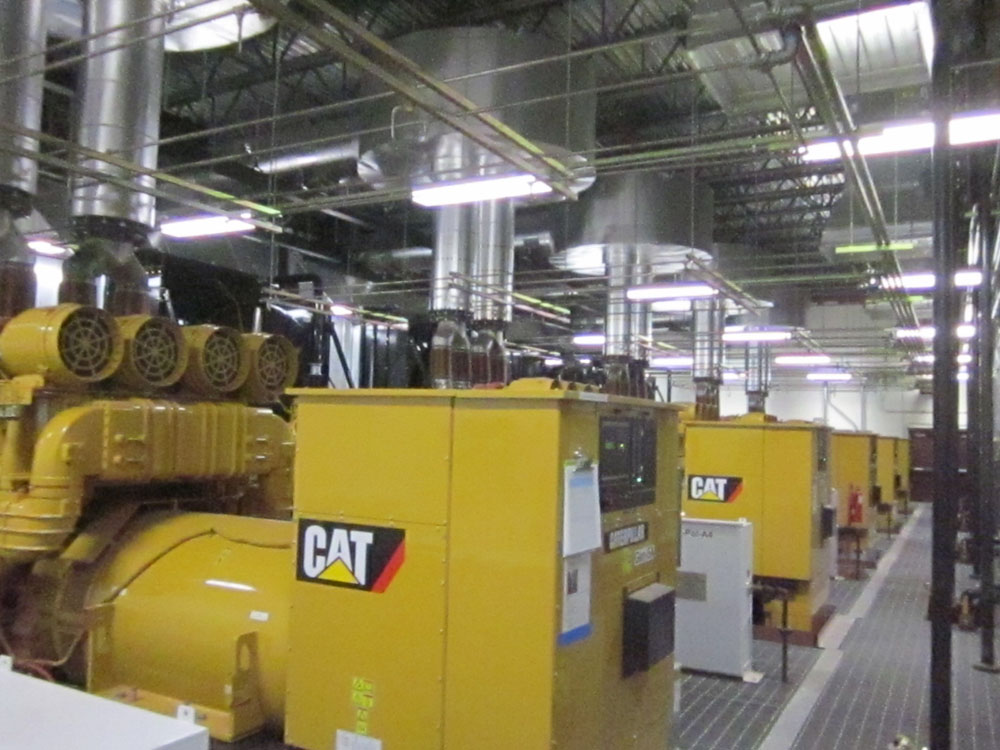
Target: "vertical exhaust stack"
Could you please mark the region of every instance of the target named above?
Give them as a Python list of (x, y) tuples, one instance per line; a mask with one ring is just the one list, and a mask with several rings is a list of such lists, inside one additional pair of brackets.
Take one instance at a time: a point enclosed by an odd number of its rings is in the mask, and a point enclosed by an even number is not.
[(613, 244), (606, 247), (605, 256), (608, 278), (608, 293), (605, 318), (605, 346), (606, 392), (619, 395), (629, 395), (630, 384), (629, 367), (634, 338), (632, 327), (632, 306), (627, 297), (627, 290), (633, 274), (632, 268), (636, 261), (635, 246), (626, 244)]
[(746, 351), (746, 368), (747, 372), (746, 391), (749, 413), (766, 413), (766, 401), (769, 391), (771, 372), (770, 349), (763, 343), (750, 343)]
[(722, 369), (723, 347), (722, 335), (724, 328), (724, 302), (715, 299), (693, 300), (693, 367), (692, 372), (695, 388), (695, 412), (697, 420), (718, 420), (720, 415), (720, 388), (722, 381)]
[[(7, 131), (0, 131), (0, 320), (10, 318), (34, 306), (36, 287), (32, 254), (14, 224), (15, 219), (30, 213), (32, 200), (36, 192), (38, 174), (37, 161), (29, 155), (12, 153), (10, 147), (37, 154), (39, 146), (35, 139)], [(20, 0), (0, 4), (0, 81), (0, 111), (5, 120), (18, 127), (35, 131), (40, 130), (44, 77), (41, 73), (30, 75), (31, 71), (40, 69), (44, 61), (45, 41), (44, 0)]]
[(471, 379), (470, 344), (467, 331), (469, 300), (469, 291), (456, 277), (468, 278), (471, 269), (470, 248), (470, 223), (472, 207), (463, 205), (438, 208), (434, 217), (435, 243), (432, 276), (430, 308), (436, 325), (431, 344), (430, 359), (431, 384), (432, 388), (469, 388)]
[(498, 200), (474, 204), (471, 215), (472, 281), (479, 291), (470, 301), (473, 331), (472, 344), (472, 385), (505, 385), (508, 378), (507, 353), (504, 338), (506, 325), (512, 320), (512, 303), (515, 235), (514, 204), (509, 200)]
[[(164, 10), (163, 0), (133, 0), (127, 3), (85, 0), (85, 34), (94, 37), (85, 42), (85, 64), (76, 133), (77, 143), (84, 148), (114, 155), (147, 169), (156, 169), (157, 161), (163, 72), (165, 17), (152, 18)], [(135, 314), (153, 312), (145, 273), (134, 252), (147, 243), (149, 234), (155, 226), (155, 198), (149, 194), (87, 176), (74, 180), (71, 211), (74, 230), (80, 238), (80, 250), (64, 266), (65, 279), (60, 290), (60, 300), (91, 304), (97, 303), (96, 278), (104, 273), (109, 283), (104, 306), (115, 314)], [(97, 159), (82, 158), (81, 166), (113, 178), (130, 181), (137, 187), (154, 187), (154, 178), (135, 174)]]
[[(650, 305), (631, 301), (632, 333), (631, 360), (629, 365), (630, 385), (630, 394), (639, 398), (653, 398), (647, 379), (647, 371), (649, 364), (648, 345), (653, 339), (653, 327), (652, 310)], [(654, 276), (650, 265), (639, 262), (633, 268), (633, 275), (629, 286), (639, 286), (652, 283)]]

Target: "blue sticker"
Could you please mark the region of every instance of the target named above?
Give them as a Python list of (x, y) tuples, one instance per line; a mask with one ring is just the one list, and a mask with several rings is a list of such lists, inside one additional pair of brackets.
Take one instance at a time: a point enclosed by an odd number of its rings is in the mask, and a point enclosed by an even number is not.
[(561, 646), (566, 646), (584, 639), (588, 637), (592, 631), (592, 625), (589, 623), (575, 628), (559, 635), (557, 643)]

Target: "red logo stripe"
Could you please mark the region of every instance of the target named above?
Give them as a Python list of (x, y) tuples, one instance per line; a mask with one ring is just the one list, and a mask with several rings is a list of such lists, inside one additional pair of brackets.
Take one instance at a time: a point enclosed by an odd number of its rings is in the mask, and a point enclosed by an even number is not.
[(405, 541), (401, 541), (371, 589), (375, 593), (383, 593), (389, 585), (404, 562), (405, 554)]

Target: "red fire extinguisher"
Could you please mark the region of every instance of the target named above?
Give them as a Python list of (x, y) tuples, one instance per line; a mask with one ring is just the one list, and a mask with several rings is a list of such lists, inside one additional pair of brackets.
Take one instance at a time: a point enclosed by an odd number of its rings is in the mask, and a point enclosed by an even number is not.
[(849, 494), (848, 505), (848, 520), (849, 524), (860, 524), (863, 520), (863, 501), (861, 491), (852, 487)]

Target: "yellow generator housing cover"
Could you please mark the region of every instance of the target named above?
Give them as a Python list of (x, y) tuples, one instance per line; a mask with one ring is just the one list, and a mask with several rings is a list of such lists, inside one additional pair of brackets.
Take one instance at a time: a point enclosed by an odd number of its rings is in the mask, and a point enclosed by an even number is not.
[(296, 580), (292, 586), (285, 741), (312, 750), (347, 747), (468, 750), (637, 748), (662, 750), (668, 743), (672, 689), (672, 621), (678, 526), (676, 412), (670, 407), (639, 400), (552, 389), (522, 382), (497, 391), (297, 390), (296, 521), (297, 525)]
[(683, 511), (688, 517), (733, 521), (746, 518), (753, 524), (754, 576), (802, 582), (802, 594), (789, 605), (790, 627), (807, 632), (814, 629), (813, 619), (826, 600), (829, 587), (829, 561), (824, 547), (823, 510), (830, 497), (829, 459), (830, 429), (808, 423), (768, 422), (750, 415), (739, 420), (720, 422), (691, 422), (686, 425)]
[[(876, 509), (873, 504), (874, 500), (873, 488), (876, 484), (876, 443), (877, 437), (874, 433), (862, 432), (837, 431), (832, 434), (831, 457), (832, 488), (836, 490), (838, 501), (837, 521), (840, 527), (854, 526), (873, 532), (875, 528)], [(851, 520), (851, 500), (853, 493), (859, 493), (861, 521)]]

